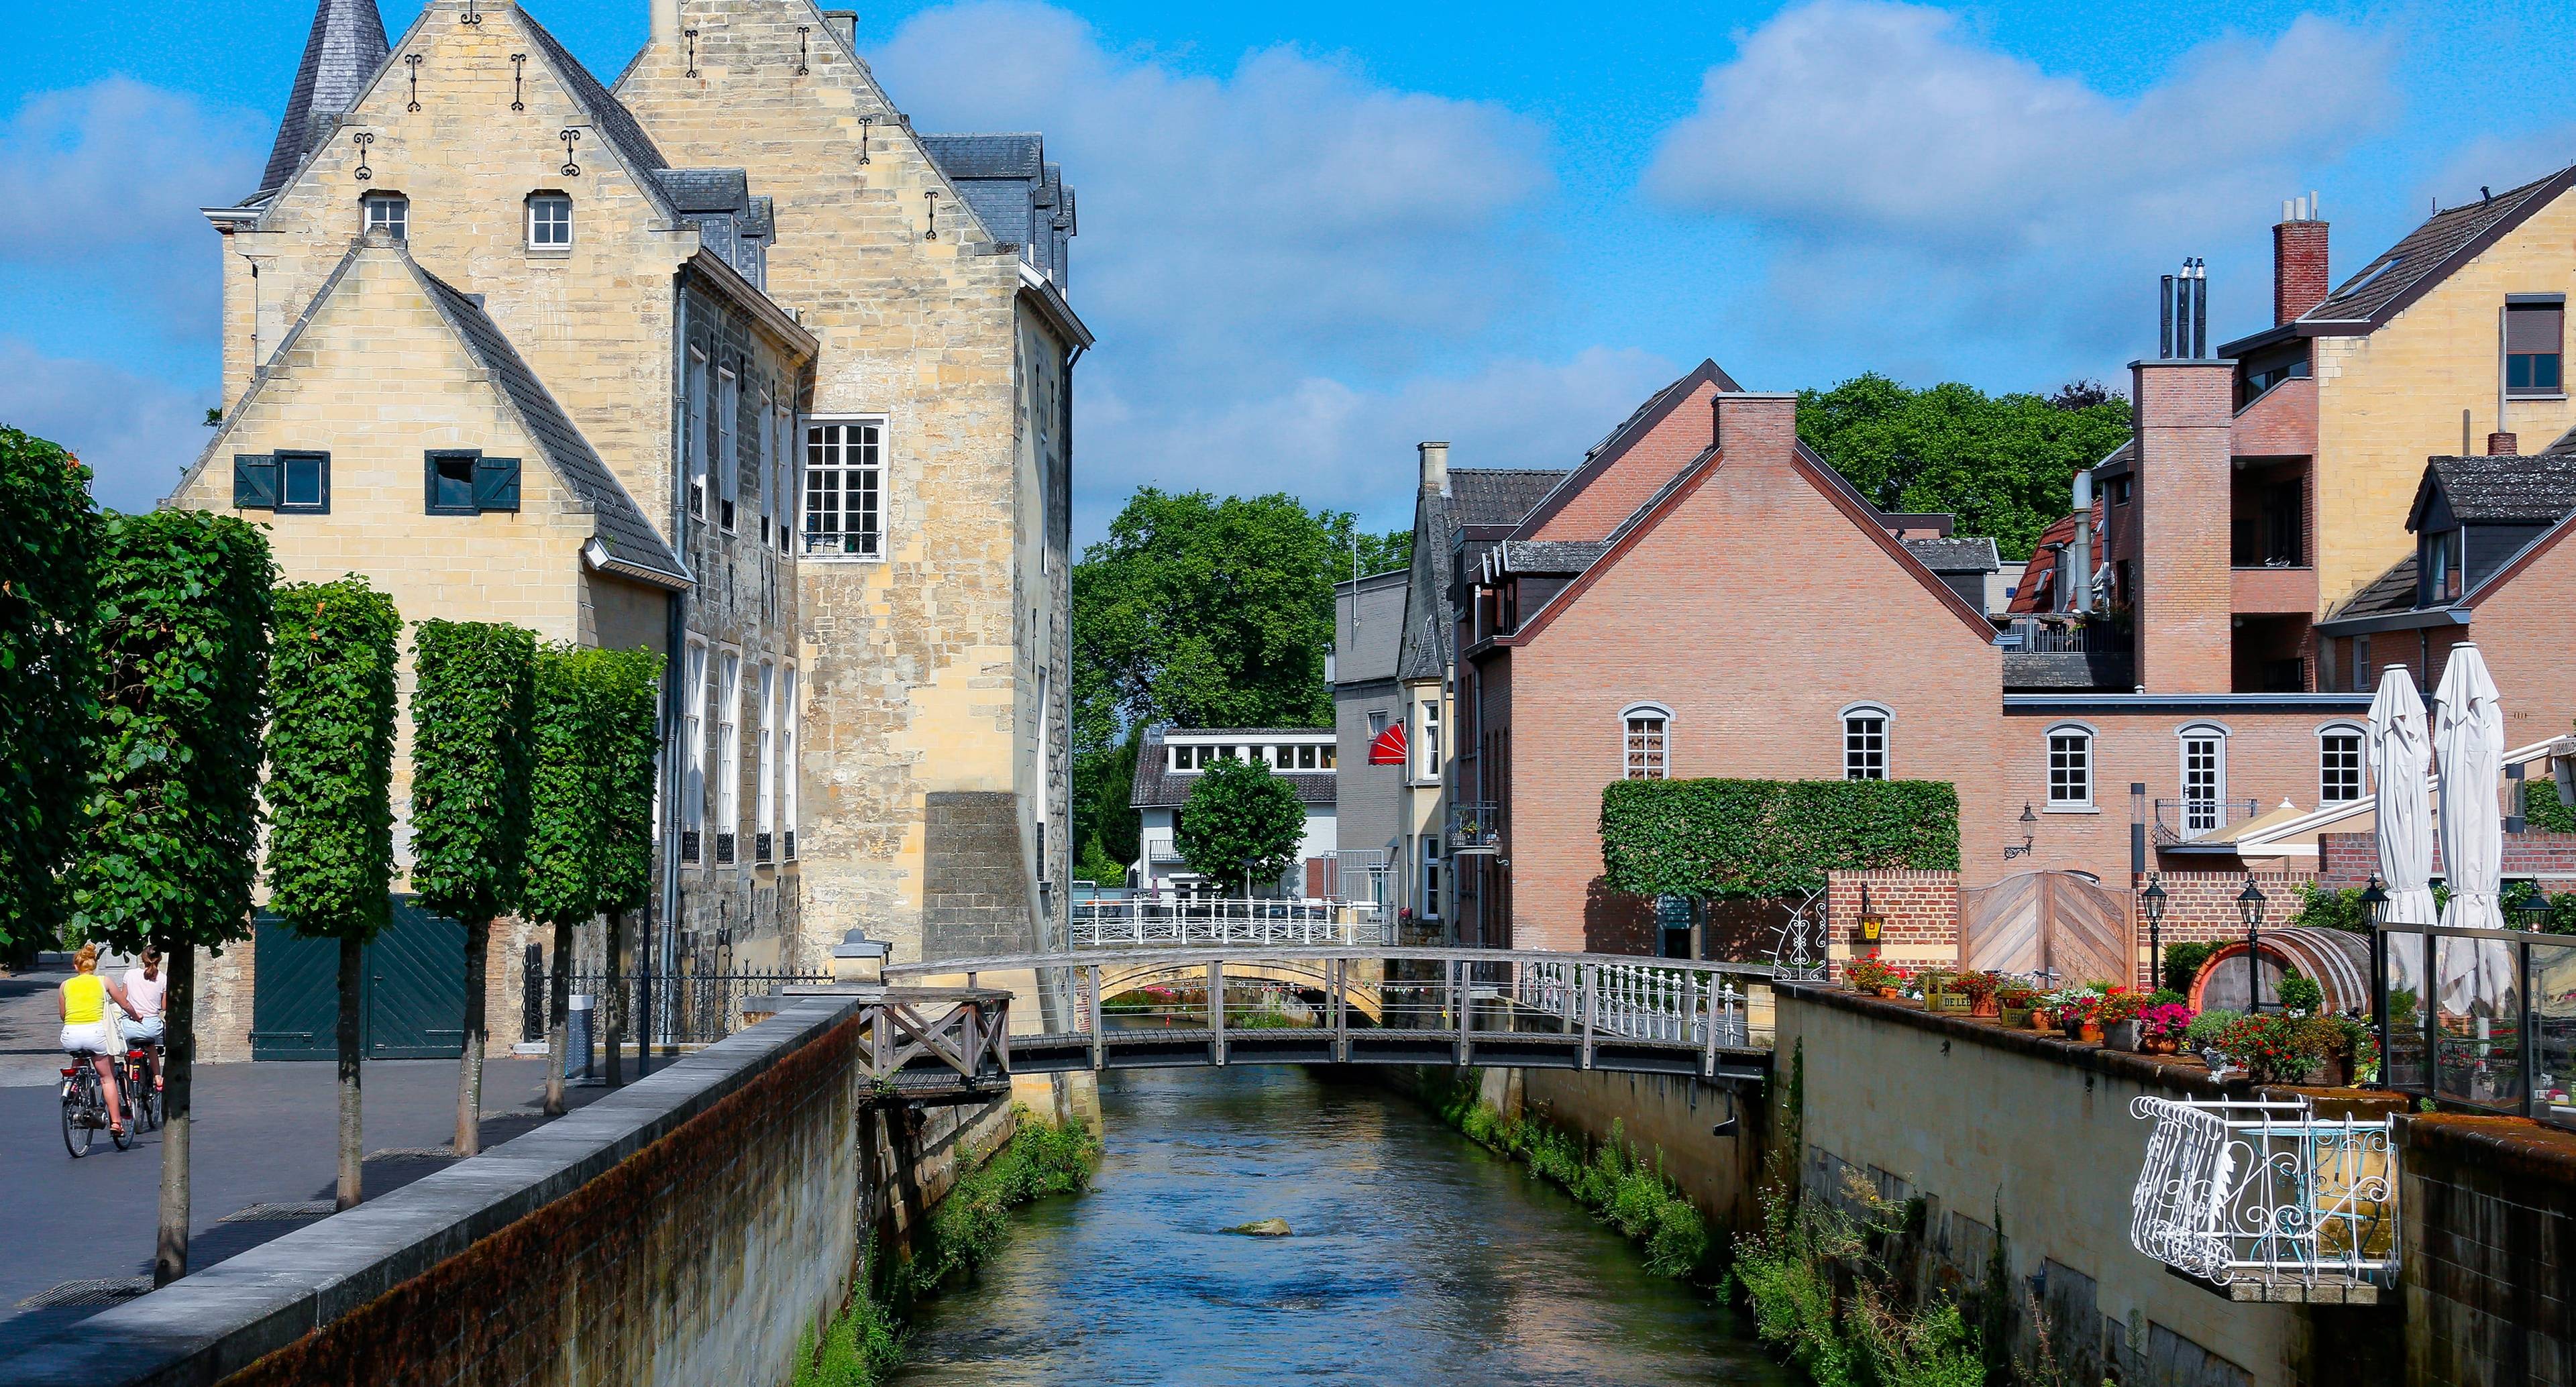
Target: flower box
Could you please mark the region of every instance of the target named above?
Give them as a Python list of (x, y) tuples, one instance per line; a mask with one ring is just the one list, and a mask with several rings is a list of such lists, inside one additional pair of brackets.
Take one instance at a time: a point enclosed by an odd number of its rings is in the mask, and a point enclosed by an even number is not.
[(1957, 992), (1941, 992), (1928, 995), (1927, 1010), (1946, 1013), (1967, 1013), (1971, 1011), (1973, 1003), (1968, 994)]
[(2134, 1018), (2112, 1022), (2103, 1028), (2106, 1043), (2110, 1048), (2130, 1052), (2138, 1052), (2142, 1040), (2140, 1023)]
[(2021, 1029), (2030, 1026), (2032, 1012), (2030, 1008), (1999, 1007), (1997, 1018), (2003, 1027), (2010, 1029)]

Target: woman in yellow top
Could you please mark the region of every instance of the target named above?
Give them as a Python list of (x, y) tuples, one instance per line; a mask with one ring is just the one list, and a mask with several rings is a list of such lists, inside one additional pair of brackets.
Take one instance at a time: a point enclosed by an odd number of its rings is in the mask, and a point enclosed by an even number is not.
[(128, 1017), (139, 1019), (123, 988), (97, 974), (98, 947), (85, 943), (74, 956), (75, 975), (62, 984), (57, 995), (62, 1021), (61, 1048), (76, 1057), (85, 1057), (102, 1077), (111, 1133), (123, 1136), (121, 1096), (113, 1057), (123, 1049), (118, 1027), (109, 1019), (107, 1008), (110, 1001)]

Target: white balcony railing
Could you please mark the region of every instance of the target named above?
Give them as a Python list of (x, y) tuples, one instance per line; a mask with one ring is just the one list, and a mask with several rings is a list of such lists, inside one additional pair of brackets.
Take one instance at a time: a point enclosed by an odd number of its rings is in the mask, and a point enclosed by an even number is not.
[(2339, 1298), (2342, 1287), (2393, 1285), (2397, 1264), (2398, 1161), (2390, 1120), (2320, 1119), (2307, 1101), (2184, 1101), (2147, 1096), (2134, 1099), (2132, 1112), (2155, 1123), (2133, 1197), (2131, 1242), (2141, 1253), (2249, 1299)]
[(1372, 902), (1339, 900), (1142, 898), (1078, 900), (1071, 903), (1070, 936), (1076, 950), (1185, 947), (1352, 947), (1392, 943), (1385, 911)]

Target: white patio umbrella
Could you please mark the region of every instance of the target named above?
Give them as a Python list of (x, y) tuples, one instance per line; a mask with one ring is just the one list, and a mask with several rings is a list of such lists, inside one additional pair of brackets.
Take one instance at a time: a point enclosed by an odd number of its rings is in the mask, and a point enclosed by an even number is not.
[(2406, 667), (2393, 665), (2385, 670), (2370, 710), (2370, 756), (2375, 785), (2375, 830), (2381, 880), (2388, 897), (2384, 918), (2390, 923), (2437, 924), (2430, 883), (2434, 837), (2431, 804), (2425, 788), (2431, 765), (2432, 745), (2423, 704)]
[[(2451, 927), (2503, 929), (2499, 903), (2501, 840), (2500, 791), (2504, 742), (2498, 691), (2474, 643), (2454, 647), (2436, 693), (2433, 735), (2441, 788), (2440, 844), (2450, 895), (2442, 923)], [(2454, 941), (2443, 951), (2442, 1000), (2445, 1009), (2461, 1014), (2482, 1003), (2491, 1016), (2510, 1009), (2514, 982), (2511, 951), (2502, 941)]]

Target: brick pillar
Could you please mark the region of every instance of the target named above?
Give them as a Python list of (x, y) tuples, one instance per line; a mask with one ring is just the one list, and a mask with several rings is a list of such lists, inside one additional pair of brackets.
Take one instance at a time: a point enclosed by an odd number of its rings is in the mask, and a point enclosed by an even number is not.
[(2276, 324), (2288, 323), (2318, 305), (2329, 293), (2328, 222), (2295, 218), (2274, 225), (2275, 263), (2274, 307)]
[(1720, 392), (1712, 400), (1717, 413), (1715, 427), (1720, 448), (1727, 456), (1739, 459), (1751, 457), (1785, 460), (1794, 451), (1796, 440), (1796, 396), (1792, 393), (1768, 392)]
[(2221, 360), (2158, 360), (2132, 362), (2136, 423), (2136, 503), (2140, 540), (2136, 579), (2137, 682), (2156, 693), (2212, 693), (2232, 690), (2231, 443), (2233, 361)]

